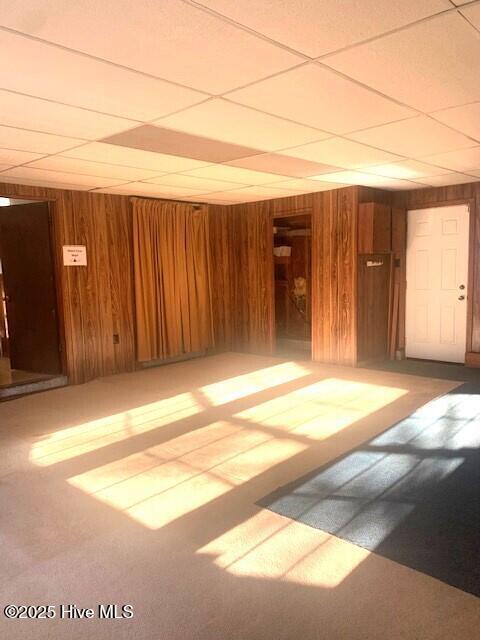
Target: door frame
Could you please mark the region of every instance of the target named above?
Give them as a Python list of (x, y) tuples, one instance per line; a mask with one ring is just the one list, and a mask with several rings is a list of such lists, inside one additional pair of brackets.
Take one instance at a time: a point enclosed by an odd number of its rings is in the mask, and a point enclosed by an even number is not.
[[(275, 308), (275, 265), (273, 251), (273, 230), (276, 218), (285, 218), (296, 217), (304, 215), (309, 215), (311, 219), (311, 228), (313, 228), (313, 207), (304, 207), (296, 210), (292, 209), (272, 211), (270, 217), (270, 228), (271, 248), (271, 309), (272, 307), (270, 333), (272, 340), (272, 353), (275, 354), (277, 343), (276, 319)], [(313, 309), (314, 288), (310, 282), (311, 299), (310, 304)], [(311, 262), (311, 275), (313, 271), (313, 241), (312, 244), (312, 249), (310, 258)], [(310, 359), (313, 360), (313, 326), (312, 329), (311, 337), (312, 341), (312, 349)]]
[(13, 194), (8, 192), (4, 185), (0, 185), (0, 197), (16, 200), (28, 200), (38, 202), (45, 202), (48, 208), (49, 228), (50, 252), (52, 259), (56, 309), (56, 318), (58, 335), (61, 375), (68, 377), (68, 370), (66, 354), (66, 343), (64, 313), (63, 282), (62, 255), (56, 240), (60, 237), (56, 211), (56, 199), (45, 197), (26, 195)]
[[(460, 205), (466, 205), (469, 212), (469, 237), (468, 241), (469, 251), (468, 261), (467, 304), (467, 316), (466, 337), (464, 366), (480, 366), (480, 361), (479, 354), (472, 353), (473, 301), (474, 272), (475, 262), (474, 250), (475, 246), (475, 230), (477, 222), (477, 213), (474, 198), (462, 198), (464, 199), (446, 200), (429, 203), (416, 204), (411, 206), (406, 206), (405, 247), (405, 266), (406, 268), (407, 254), (408, 222), (408, 212), (415, 210), (430, 209)], [(406, 283), (405, 283), (403, 295), (404, 299), (405, 317), (406, 323)]]

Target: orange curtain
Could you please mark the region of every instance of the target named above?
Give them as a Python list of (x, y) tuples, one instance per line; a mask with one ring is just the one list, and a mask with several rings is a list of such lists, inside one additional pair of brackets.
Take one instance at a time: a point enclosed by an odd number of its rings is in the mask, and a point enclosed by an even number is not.
[(163, 359), (189, 353), (202, 352), (213, 345), (208, 230), (208, 208), (179, 203), (133, 198), (132, 202), (133, 208), (133, 226), (136, 316), (137, 328), (137, 356), (139, 361)]

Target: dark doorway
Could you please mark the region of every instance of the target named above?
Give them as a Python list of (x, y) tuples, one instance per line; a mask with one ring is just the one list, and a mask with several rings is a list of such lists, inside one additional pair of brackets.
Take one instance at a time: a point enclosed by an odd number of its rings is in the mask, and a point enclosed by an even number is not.
[(45, 202), (32, 202), (17, 204), (13, 199), (9, 205), (0, 207), (0, 245), (2, 309), (0, 315), (1, 358), (0, 367), (0, 386), (22, 384), (45, 377), (61, 375), (62, 371), (57, 311), (54, 265), (52, 256), (49, 205)]
[(311, 359), (311, 214), (302, 214), (275, 218), (273, 231), (274, 235), (274, 247), (275, 315), (276, 353), (287, 357), (304, 358)]

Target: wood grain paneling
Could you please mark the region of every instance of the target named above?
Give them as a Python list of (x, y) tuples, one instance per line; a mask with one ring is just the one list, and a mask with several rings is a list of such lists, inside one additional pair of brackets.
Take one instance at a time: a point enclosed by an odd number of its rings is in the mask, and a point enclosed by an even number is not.
[[(401, 266), (395, 270), (395, 278), (404, 282), (406, 231), (405, 209), (469, 202), (473, 217), (469, 292), (471, 313), (467, 350), (472, 354), (470, 361), (477, 361), (474, 353), (480, 353), (480, 183), (394, 193), (364, 187), (350, 187), (324, 192), (238, 205), (209, 207), (209, 222), (215, 341), (217, 350), (233, 349), (268, 354), (274, 350), (274, 316), (273, 243), (272, 226), (274, 217), (312, 213), (312, 355), (315, 360), (355, 366), (358, 356), (358, 337), (357, 298), (362, 294), (357, 285), (357, 260), (360, 247), (371, 237), (371, 248), (384, 247), (388, 234), (387, 225), (371, 226), (368, 232), (362, 228), (363, 218), (358, 204), (373, 203), (391, 206), (391, 231), (392, 249)], [(1, 184), (0, 195), (49, 201), (54, 221), (54, 238), (58, 296), (62, 313), (65, 370), (71, 382), (81, 382), (103, 375), (132, 370), (136, 367), (132, 266), (132, 239), (129, 197), (26, 186)], [(87, 244), (88, 266), (84, 268), (66, 268), (62, 266), (61, 248), (63, 244)], [(404, 345), (405, 295), (400, 298), (398, 348)]]
[(212, 287), (212, 312), (214, 331), (215, 351), (221, 351), (232, 350), (234, 343), (234, 300), (233, 279), (234, 275), (233, 268), (232, 216), (231, 207), (209, 205), (209, 226), (210, 260)]
[(392, 248), (394, 259), (393, 277), (394, 281), (393, 286), (398, 285), (399, 294), (398, 305), (398, 319), (394, 349), (404, 352), (405, 348), (406, 305), (406, 253), (407, 231), (407, 217), (406, 210), (392, 206)]
[(349, 187), (332, 191), (231, 206), (233, 268), (232, 273), (232, 303), (234, 326), (234, 345), (235, 349), (260, 353), (272, 353), (275, 340), (274, 313), (273, 246), (272, 226), (274, 217), (312, 213), (312, 359), (326, 362), (344, 364), (356, 364), (356, 288), (357, 222), (357, 187)]
[[(79, 383), (101, 376), (135, 369), (131, 243), (131, 231), (129, 213), (129, 202), (127, 197), (76, 191), (70, 191), (18, 185), (1, 184), (0, 191), (2, 196), (49, 201), (54, 223), (54, 243), (55, 257), (65, 353), (65, 371), (71, 383)], [(87, 245), (88, 267), (62, 267), (62, 248), (63, 244), (83, 244)], [(118, 336), (118, 344), (114, 344), (114, 335)]]
[(358, 250), (360, 254), (383, 253), (391, 251), (391, 236), (392, 230), (391, 209), (390, 205), (371, 202), (369, 203), (360, 203), (358, 209)]
[(312, 221), (312, 352), (314, 360), (349, 365), (356, 365), (357, 357), (356, 337), (357, 253), (357, 223), (358, 191), (356, 187), (347, 188), (315, 194)]
[(234, 347), (240, 350), (262, 354), (271, 354), (274, 347), (274, 307), (273, 264), (273, 206), (271, 201), (258, 202), (232, 206), (231, 213), (233, 232), (231, 237), (233, 258), (232, 273), (234, 325)]

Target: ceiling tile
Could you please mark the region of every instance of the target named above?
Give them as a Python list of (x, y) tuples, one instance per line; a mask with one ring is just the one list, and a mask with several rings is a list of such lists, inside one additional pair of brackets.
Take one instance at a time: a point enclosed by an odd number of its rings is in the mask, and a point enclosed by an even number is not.
[[(14, 60), (16, 64), (4, 64), (0, 66), (0, 87), (7, 89), (93, 110), (143, 121), (154, 119), (199, 102), (206, 98), (205, 94), (153, 78), (80, 54), (5, 31), (0, 31), (0, 58)], [(68, 12), (66, 3), (62, 5), (59, 16), (49, 11), (46, 23), (50, 23)], [(38, 11), (38, 2), (34, 9), (30, 2), (24, 17), (29, 15), (30, 10)], [(12, 6), (2, 2), (2, 23), (7, 7)], [(129, 40), (138, 48), (138, 39), (130, 36)], [(71, 3), (71, 7), (86, 8), (75, 3)]]
[(159, 185), (137, 181), (115, 187), (102, 190), (111, 193), (116, 193), (130, 195), (143, 195), (151, 197), (155, 197), (178, 198), (186, 196), (192, 196), (204, 193), (202, 190), (185, 188), (171, 187), (163, 185)]
[[(207, 198), (209, 202), (221, 203), (229, 205), (236, 204), (242, 202), (253, 202), (259, 199), (258, 196), (254, 196), (251, 194), (240, 194), (240, 195), (236, 192), (226, 191), (228, 192), (214, 192), (198, 196), (196, 196), (197, 200), (207, 200)], [(195, 198), (186, 196), (185, 199), (191, 200)]]
[(94, 142), (74, 149), (64, 154), (69, 157), (128, 167), (147, 169), (159, 172), (171, 172), (184, 171), (201, 167), (207, 166), (208, 163), (192, 159), (123, 147), (116, 145)]
[[(42, 186), (46, 188), (51, 188), (68, 190), (85, 191), (94, 188), (95, 185), (83, 185), (55, 182), (49, 182), (40, 178), (35, 179), (21, 178), (21, 185)], [(7, 183), (14, 184), (18, 183), (18, 179), (8, 176), (4, 173), (0, 173), (0, 183)]]
[(92, 187), (112, 186), (121, 183), (122, 181), (109, 178), (102, 178), (94, 176), (80, 175), (69, 173), (45, 170), (32, 168), (29, 166), (21, 166), (9, 170), (4, 174), (21, 181), (24, 178), (34, 180), (45, 181), (51, 183), (59, 182), (60, 183), (67, 183), (71, 185), (88, 185)]
[(206, 6), (248, 27), (307, 55), (315, 57), (405, 25), (451, 7), (448, 0), (403, 0), (399, 2), (378, 2), (378, 0), (367, 0), (345, 3), (338, 0), (297, 0), (291, 1), (265, 0), (199, 0), (199, 4)]
[(478, 178), (480, 178), (480, 168), (478, 169), (468, 169), (469, 175), (474, 176)]
[[(291, 190), (277, 188), (272, 186), (251, 186), (240, 189), (226, 191), (221, 194), (223, 200), (230, 200), (233, 202), (253, 201), (286, 197), (299, 194), (299, 190), (289, 189)], [(219, 192), (212, 193), (212, 197), (219, 197)]]
[(338, 188), (345, 185), (340, 185), (334, 182), (325, 182), (318, 180), (297, 179), (293, 180), (289, 180), (274, 184), (280, 188), (290, 190), (297, 190), (303, 193), (309, 193), (329, 190)]
[(421, 183), (425, 185), (438, 187), (472, 182), (476, 182), (479, 180), (478, 177), (474, 177), (466, 175), (459, 173), (452, 173), (444, 175), (418, 179), (417, 182)]
[(328, 137), (328, 134), (312, 128), (286, 121), (280, 118), (262, 113), (256, 110), (221, 99), (214, 99), (165, 118), (160, 119), (156, 122), (159, 126), (227, 142), (269, 151), (297, 145)]
[(137, 125), (135, 121), (97, 113), (84, 109), (64, 105), (40, 99), (0, 90), (0, 122), (5, 125), (61, 135), (72, 136), (92, 140), (119, 132)]
[(441, 175), (450, 171), (422, 162), (414, 160), (405, 160), (405, 161), (363, 168), (363, 172), (385, 177), (397, 179), (416, 180), (417, 178), (430, 176)]
[(170, 0), (166, 2), (153, 2), (149, 0), (103, 0), (99, 2), (66, 2), (62, 0), (41, 0), (32, 6), (31, 0), (17, 0), (13, 3), (2, 3), (2, 23), (6, 26), (140, 71), (214, 94), (218, 94), (288, 68), (302, 60), (297, 56), (181, 0)]
[(45, 157), (30, 163), (30, 167), (70, 173), (109, 178), (113, 178), (125, 181), (137, 181), (159, 176), (159, 172), (146, 169), (138, 169), (130, 167), (125, 167), (117, 165), (110, 165), (100, 162), (94, 162), (66, 157), (59, 155)]
[(0, 125), (0, 148), (14, 149), (20, 151), (28, 151), (43, 154), (57, 153), (81, 144), (84, 142), (78, 139), (64, 137), (20, 129)]
[(340, 172), (319, 176), (319, 180), (327, 180), (332, 182), (336, 182), (344, 184), (370, 186), (389, 189), (395, 189), (397, 190), (418, 188), (418, 185), (412, 182), (405, 180), (398, 180), (384, 177), (362, 172), (352, 171), (343, 171)]
[(460, 4), (464, 5), (469, 4), (469, 6), (462, 6), (461, 13), (478, 29), (480, 29), (480, 6), (477, 2), (473, 3), (461, 2), (462, 3), (456, 2), (456, 4)]
[(228, 94), (229, 99), (304, 124), (335, 133), (343, 133), (376, 125), (412, 116), (415, 112), (354, 83), (315, 63), (311, 63)]
[(326, 58), (322, 61), (337, 70), (402, 102), (423, 111), (430, 111), (466, 103), (480, 98), (480, 66), (471, 62), (480, 58), (480, 39), (477, 32), (456, 12), (451, 12), (417, 24), (393, 34)]
[(44, 155), (40, 153), (35, 153), (24, 151), (20, 151), (9, 149), (0, 149), (0, 163), (8, 164), (13, 166), (23, 164), (40, 158)]
[(480, 141), (480, 102), (476, 102), (469, 104), (450, 108), (445, 110), (437, 111), (431, 114), (435, 119), (475, 139)]
[[(147, 182), (156, 184), (165, 185), (173, 187), (185, 187), (200, 190), (204, 193), (211, 191), (225, 190), (230, 188), (234, 189), (238, 189), (239, 185), (238, 183), (202, 178), (191, 175), (179, 174), (167, 174), (167, 175), (147, 180)], [(246, 183), (244, 186), (248, 186)]]
[(306, 177), (323, 173), (335, 171), (337, 167), (320, 163), (313, 162), (285, 155), (271, 153), (269, 154), (261, 154), (237, 160), (231, 161), (227, 164), (232, 166), (254, 170), (295, 177)]
[(285, 154), (321, 163), (327, 163), (337, 167), (352, 169), (388, 162), (401, 159), (400, 157), (386, 151), (375, 149), (362, 144), (341, 138), (332, 138), (316, 143), (312, 143), (284, 151)]
[(213, 162), (222, 162), (255, 154), (256, 149), (241, 146), (190, 134), (171, 130), (152, 125), (142, 125), (128, 131), (102, 139), (106, 143), (148, 151), (188, 157), (198, 160)]
[[(185, 172), (189, 175), (223, 181), (241, 184), (256, 185), (272, 183), (276, 181), (275, 174), (239, 168), (226, 165), (215, 164), (191, 171)], [(278, 181), (285, 180), (291, 176), (285, 176), (277, 175)]]
[(459, 150), (447, 153), (433, 155), (423, 158), (427, 162), (452, 171), (467, 171), (470, 169), (480, 168), (480, 146), (476, 146), (468, 149)]
[(414, 158), (456, 149), (469, 147), (474, 145), (474, 141), (469, 138), (426, 116), (418, 116), (418, 117), (373, 128), (348, 135), (351, 139), (409, 157)]
[[(120, 186), (114, 187), (96, 188), (94, 191), (97, 193), (102, 193), (116, 195), (134, 196), (139, 195), (148, 195), (146, 194), (139, 194), (138, 188), (134, 189), (130, 188), (133, 182)], [(137, 184), (144, 184), (142, 183), (134, 183)]]
[(4, 163), (0, 164), (0, 172), (2, 172), (13, 167), (11, 166), (13, 165), (3, 164)]
[(232, 201), (220, 198), (217, 197), (218, 193), (215, 193), (215, 197), (213, 197), (209, 194), (206, 194), (198, 196), (183, 196), (182, 200), (189, 202), (196, 202), (227, 206), (232, 204)]

